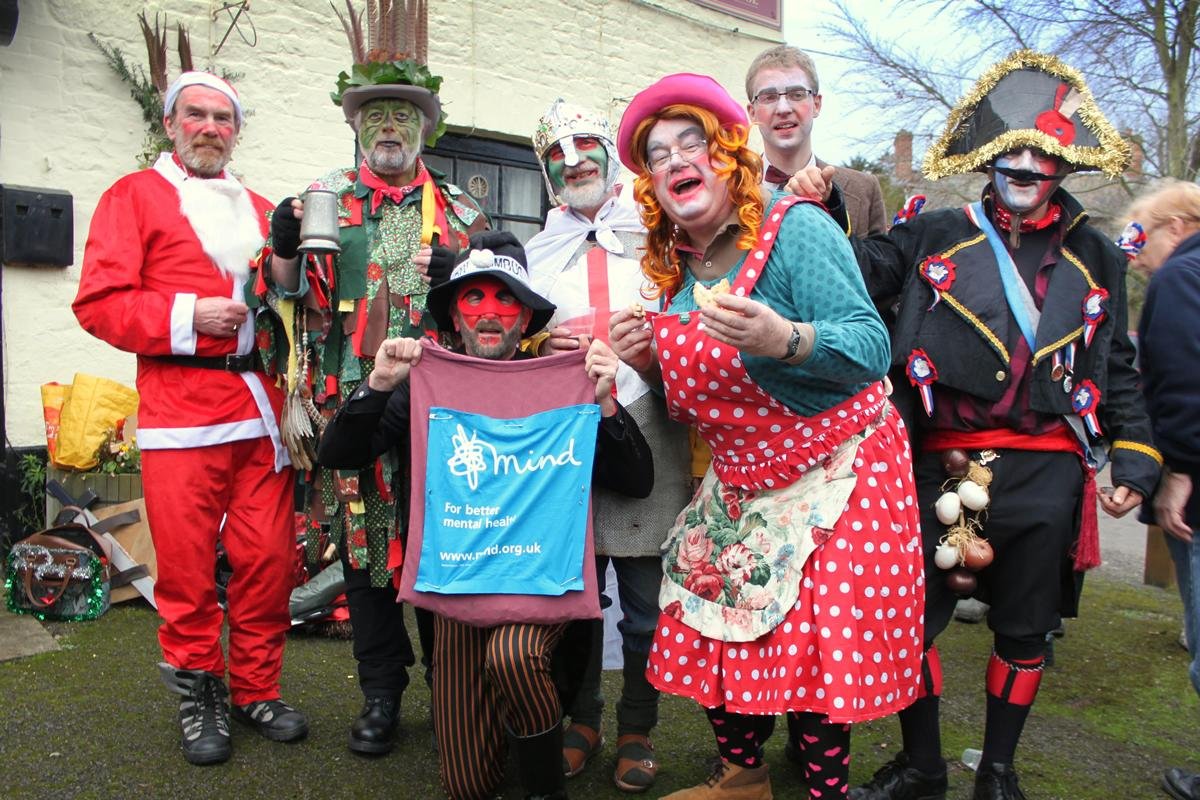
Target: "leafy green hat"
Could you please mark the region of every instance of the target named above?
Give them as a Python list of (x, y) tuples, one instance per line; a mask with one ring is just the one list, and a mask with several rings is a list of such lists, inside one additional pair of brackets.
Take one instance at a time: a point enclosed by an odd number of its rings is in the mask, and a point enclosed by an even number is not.
[(426, 65), (427, 51), (426, 7), (424, 0), (397, 0), (391, 3), (368, 3), (367, 36), (363, 35), (363, 12), (355, 12), (351, 0), (345, 0), (349, 18), (334, 9), (347, 35), (354, 61), (350, 72), (343, 71), (338, 75), (336, 91), (331, 93), (332, 102), (342, 107), (347, 123), (353, 127), (356, 113), (368, 101), (384, 98), (408, 100), (421, 109), (426, 119), (426, 146), (432, 147), (446, 130), (446, 119), (438, 94), (442, 78), (431, 73)]

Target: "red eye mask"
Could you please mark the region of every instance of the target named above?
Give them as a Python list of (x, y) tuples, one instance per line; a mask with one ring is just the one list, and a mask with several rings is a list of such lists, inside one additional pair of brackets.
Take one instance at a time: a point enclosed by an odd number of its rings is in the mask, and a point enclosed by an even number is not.
[[(500, 281), (492, 279), (483, 279), (469, 283), (459, 294), (456, 303), (465, 323), (473, 331), (482, 317), (496, 317), (505, 330), (511, 330), (518, 322), (523, 306), (512, 298), (509, 288)], [(503, 293), (511, 302), (506, 302), (500, 297)]]

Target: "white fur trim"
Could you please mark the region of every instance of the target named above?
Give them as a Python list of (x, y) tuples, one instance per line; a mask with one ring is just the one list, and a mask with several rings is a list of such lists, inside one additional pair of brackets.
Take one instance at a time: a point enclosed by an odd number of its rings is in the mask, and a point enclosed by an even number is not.
[(238, 127), (242, 125), (244, 117), (243, 110), (237, 93), (230, 84), (218, 77), (209, 73), (198, 71), (189, 71), (183, 73), (169, 86), (164, 104), (164, 118), (169, 117), (173, 111), (175, 103), (183, 88), (198, 85), (213, 89), (225, 95), (231, 102), (235, 111)]
[(206, 253), (224, 275), (245, 281), (249, 273), (249, 262), (265, 241), (248, 192), (238, 181), (228, 178), (205, 179), (188, 177), (176, 164), (169, 153), (162, 153), (153, 167), (177, 188), (180, 198), (180, 211), (188, 221)]
[(137, 435), (139, 448), (146, 450), (175, 449), (201, 447), (268, 436), (268, 432), (262, 418), (203, 426), (168, 428), (138, 428)]
[(273, 445), (275, 460), (274, 464), (276, 472), (280, 472), (283, 468), (291, 464), (287, 448), (283, 445), (279, 428), (267, 395), (266, 390), (262, 383), (262, 376), (256, 373), (238, 373), (248, 387), (254, 399), (265, 427)]
[(171, 350), (174, 355), (195, 355), (197, 343), (197, 336), (194, 327), (194, 310), (198, 295), (191, 293), (175, 293), (170, 314), (170, 328)]

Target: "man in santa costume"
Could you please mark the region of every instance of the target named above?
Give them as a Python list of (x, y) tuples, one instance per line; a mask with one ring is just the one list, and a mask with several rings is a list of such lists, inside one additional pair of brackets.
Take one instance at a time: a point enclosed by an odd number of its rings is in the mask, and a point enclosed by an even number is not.
[[(192, 764), (216, 764), (230, 758), (229, 700), (235, 717), (274, 741), (295, 741), (307, 735), (307, 718), (281, 700), (279, 684), (294, 563), (291, 465), (278, 431), (283, 393), (264, 375), (256, 346), (253, 260), (265, 238), (268, 201), (244, 187), (226, 172), (244, 116), (235, 89), (218, 77), (202, 72), (185, 72), (170, 86), (164, 102), (164, 125), (175, 151), (161, 154), (152, 168), (124, 176), (102, 195), (92, 220), (78, 293), (73, 308), (83, 328), (111, 345), (138, 355), (137, 386), (140, 395), (138, 440), (143, 453), (143, 487), (159, 567), (155, 595), (161, 618), (162, 676), (170, 688), (183, 696), (179, 708), (184, 756)], [(219, 538), (234, 570), (228, 589), (229, 687), (225, 685), (227, 661), (220, 642), (224, 615), (217, 601), (214, 568)]]
[[(656, 311), (660, 302), (647, 300), (641, 292), (646, 283), (639, 261), (645, 235), (637, 210), (617, 197), (619, 162), (610, 123), (602, 114), (558, 100), (537, 123), (532, 141), (551, 197), (561, 205), (549, 211), (545, 228), (526, 245), (533, 288), (558, 306), (547, 334), (533, 338), (542, 354), (579, 349), (581, 332), (607, 343), (610, 314), (637, 303)], [(662, 577), (660, 547), (670, 526), (691, 495), (687, 427), (668, 419), (664, 402), (632, 369), (623, 363), (617, 368), (616, 397), (638, 423), (654, 454), (654, 490), (647, 499), (635, 499), (596, 486), (593, 496), (596, 567), (602, 585), (609, 562), (615, 570), (622, 614), (618, 627), (622, 640), (623, 684), (617, 707), (617, 765), (613, 783), (624, 792), (644, 792), (655, 780), (658, 762), (649, 735), (657, 722), (658, 692), (645, 678), (646, 662), (658, 614), (658, 592)], [(592, 627), (591, 645), (579, 692), (567, 712), (572, 720), (564, 735), (564, 771), (569, 778), (580, 773), (602, 745), (600, 726), (603, 706), (600, 679), (603, 645), (602, 621), (576, 623)], [(590, 329), (579, 327), (590, 319)]]

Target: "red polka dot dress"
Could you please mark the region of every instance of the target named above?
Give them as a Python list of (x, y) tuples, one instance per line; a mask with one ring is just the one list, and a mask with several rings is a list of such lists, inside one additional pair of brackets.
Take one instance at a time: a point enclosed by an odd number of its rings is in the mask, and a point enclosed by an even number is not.
[[(648, 663), (647, 678), (660, 690), (739, 714), (772, 714), (800, 710), (827, 715), (832, 722), (855, 722), (890, 715), (912, 703), (918, 694), (923, 632), (923, 564), (910, 450), (901, 420), (877, 383), (816, 416), (801, 416), (771, 397), (750, 379), (735, 350), (704, 334), (696, 314), (660, 315), (652, 321), (671, 414), (694, 424), (713, 449), (713, 466), (692, 502), (681, 513), (666, 542), (660, 617)], [(789, 201), (778, 201), (731, 290), (745, 296), (753, 286)]]

